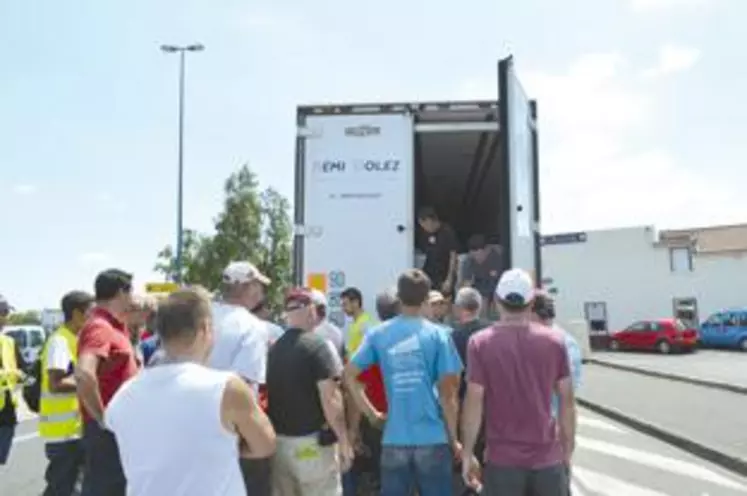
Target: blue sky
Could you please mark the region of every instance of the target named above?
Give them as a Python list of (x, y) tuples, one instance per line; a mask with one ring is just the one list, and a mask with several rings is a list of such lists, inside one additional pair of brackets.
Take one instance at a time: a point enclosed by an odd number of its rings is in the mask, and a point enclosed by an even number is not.
[(0, 291), (22, 309), (56, 305), (62, 293), (73, 288), (90, 289), (95, 272), (113, 265), (133, 270), (140, 284), (150, 280), (156, 252), (175, 238), (176, 106), (177, 58), (160, 53), (159, 44), (202, 42), (208, 49), (188, 58), (185, 225), (207, 231), (220, 206), (222, 181), (237, 167), (248, 161), (264, 183), (292, 195), (295, 106), (300, 103), (477, 98), (495, 97), (495, 60), (512, 50), (528, 93), (540, 102), (543, 228), (544, 232), (642, 224), (672, 227), (744, 221), (747, 211), (745, 118), (747, 104), (739, 90), (747, 87), (743, 27), (747, 4), (738, 0), (551, 0), (439, 2), (382, 0), (366, 3), (337, 0), (253, 2), (230, 0), (133, 0), (122, 2), (40, 0), (35, 2), (0, 2), (0, 208), (4, 213), (0, 249)]

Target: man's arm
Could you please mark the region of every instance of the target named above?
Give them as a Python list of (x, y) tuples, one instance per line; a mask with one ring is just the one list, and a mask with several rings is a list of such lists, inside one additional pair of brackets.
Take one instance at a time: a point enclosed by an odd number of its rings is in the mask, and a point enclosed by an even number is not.
[(576, 423), (577, 419), (575, 397), (572, 381), (570, 377), (566, 376), (556, 383), (556, 390), (559, 400), (559, 408), (558, 419), (560, 431), (560, 438), (564, 451), (566, 462), (570, 463), (575, 446)]
[(448, 334), (445, 333), (438, 335), (437, 365), (439, 398), (445, 421), (450, 444), (457, 450), (459, 449), (458, 426), (458, 417), (459, 411), (458, 392), (463, 366), (454, 342)]
[(268, 351), (268, 334), (264, 325), (253, 326), (245, 335), (239, 349), (234, 357), (230, 369), (244, 379), (256, 392), (259, 386), (265, 384), (266, 376), (266, 370)]
[(337, 379), (331, 378), (316, 382), (325, 419), (327, 423), (335, 434), (341, 444), (348, 445), (348, 439), (346, 426), (345, 411), (342, 394)]
[(52, 393), (72, 393), (76, 391), (77, 387), (74, 374), (69, 373), (70, 367), (72, 363), (72, 357), (66, 341), (58, 335), (48, 341), (47, 345), (47, 359), (44, 365), (48, 372), (49, 384), (49, 388)]
[[(384, 419), (384, 415), (376, 410), (367, 397), (364, 389), (358, 380), (360, 374), (371, 366), (377, 363), (377, 355), (374, 348), (371, 335), (367, 335), (350, 361), (345, 367), (343, 373), (343, 383), (348, 394), (352, 402), (352, 406), (356, 410), (357, 418), (353, 413), (353, 420), (359, 420), (361, 414), (365, 415), (370, 422), (375, 425), (380, 425)], [(351, 425), (352, 429), (356, 425)]]
[(92, 418), (100, 424), (103, 424), (104, 407), (99, 388), (99, 383), (97, 377), (97, 371), (101, 357), (93, 353), (88, 352), (84, 352), (80, 354), (75, 373), (75, 377), (77, 384), (78, 397)]
[(274, 454), (276, 447), (276, 434), (269, 419), (259, 406), (255, 398), (254, 392), (246, 382), (237, 376), (233, 376), (228, 381), (225, 388), (221, 404), (221, 417), (224, 425), (229, 431), (237, 433), (240, 437), (242, 450), (242, 458), (266, 458)]
[(89, 327), (85, 327), (79, 335), (78, 350), (79, 357), (75, 372), (79, 399), (91, 417), (99, 423), (103, 424), (104, 405), (100, 394), (97, 373), (100, 363), (109, 356), (110, 345), (105, 336), (105, 328), (94, 324)]
[(557, 370), (555, 388), (559, 403), (558, 421), (560, 430), (560, 437), (564, 452), (566, 463), (570, 463), (575, 446), (576, 418), (576, 410), (574, 388), (569, 363), (568, 354), (565, 342), (559, 342), (557, 349)]
[(463, 405), (461, 424), (461, 434), (463, 446), (463, 453), (474, 453), (476, 444), (483, 418), (484, 387), (473, 382), (468, 382), (465, 399)]

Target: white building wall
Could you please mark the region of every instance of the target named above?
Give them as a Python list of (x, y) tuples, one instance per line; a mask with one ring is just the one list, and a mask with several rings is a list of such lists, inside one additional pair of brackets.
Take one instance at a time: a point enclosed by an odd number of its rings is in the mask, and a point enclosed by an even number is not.
[(584, 317), (584, 302), (606, 302), (609, 330), (620, 329), (639, 319), (663, 318), (673, 316), (673, 298), (695, 298), (701, 323), (711, 312), (730, 307), (747, 306), (747, 254), (693, 255), (693, 271), (671, 272), (669, 248), (655, 246), (656, 232), (651, 226), (586, 232), (586, 242), (543, 245), (543, 278), (553, 280), (548, 286), (557, 288), (556, 302), (559, 319), (565, 321)]

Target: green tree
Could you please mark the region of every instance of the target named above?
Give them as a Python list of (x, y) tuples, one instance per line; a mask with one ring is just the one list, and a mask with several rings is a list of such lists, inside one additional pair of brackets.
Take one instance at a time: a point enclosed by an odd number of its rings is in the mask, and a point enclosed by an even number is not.
[(25, 312), (20, 312), (9, 315), (8, 320), (8, 325), (41, 325), (41, 320), (39, 312), (35, 311), (23, 311)]
[[(288, 200), (271, 187), (261, 191), (256, 175), (245, 165), (227, 179), (224, 188), (225, 198), (223, 208), (214, 221), (215, 231), (212, 236), (191, 231), (185, 232), (185, 241), (183, 257), (183, 281), (189, 284), (200, 284), (215, 290), (220, 281), (222, 270), (230, 261), (249, 260), (256, 264), (273, 282), (267, 294), (272, 304), (278, 304), (282, 296), (282, 290), (291, 280), (291, 254), (292, 228), (289, 214), (290, 206)], [(173, 281), (175, 274), (175, 263), (173, 247), (167, 245), (157, 256), (156, 270)]]

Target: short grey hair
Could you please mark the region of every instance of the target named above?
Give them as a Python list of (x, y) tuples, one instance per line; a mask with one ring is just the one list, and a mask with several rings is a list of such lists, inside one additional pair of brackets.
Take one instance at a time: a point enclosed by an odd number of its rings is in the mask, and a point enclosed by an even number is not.
[(376, 308), (379, 319), (382, 321), (390, 319), (398, 315), (400, 310), (400, 303), (395, 289), (389, 289), (389, 290), (379, 293), (376, 298)]
[(483, 299), (479, 291), (471, 287), (465, 287), (460, 289), (459, 289), (456, 295), (454, 304), (458, 307), (471, 312), (479, 312), (482, 306)]
[(193, 340), (199, 329), (206, 321), (210, 321), (212, 314), (212, 305), (210, 293), (203, 288), (198, 286), (180, 289), (168, 295), (158, 308), (156, 326), (157, 333), (164, 342), (177, 339)]

